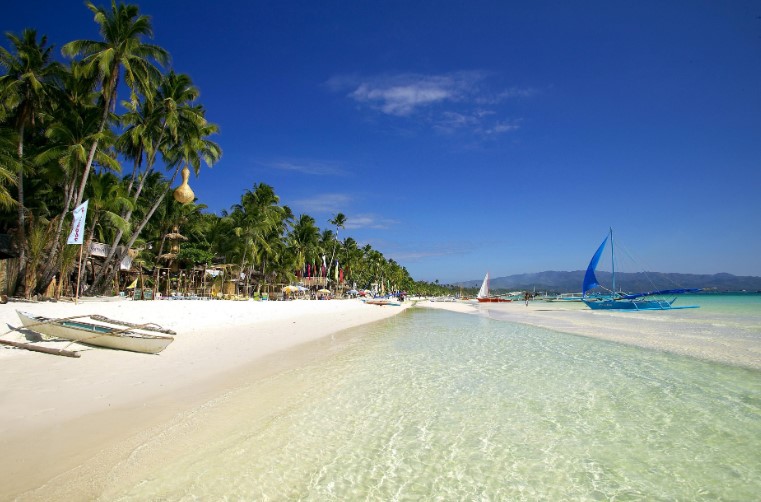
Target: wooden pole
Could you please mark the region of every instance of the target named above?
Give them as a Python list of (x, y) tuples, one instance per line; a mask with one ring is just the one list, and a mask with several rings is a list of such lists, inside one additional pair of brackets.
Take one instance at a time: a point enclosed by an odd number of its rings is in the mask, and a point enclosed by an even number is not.
[(75, 297), (74, 301), (77, 305), (80, 288), (81, 272), (82, 262), (83, 246), (84, 245), (80, 244), (80, 247), (79, 262), (77, 280)]
[(27, 350), (69, 357), (79, 358), (80, 354), (76, 352), (60, 349), (56, 349), (36, 346), (29, 344), (4, 340), (0, 340), (0, 344), (5, 345), (11, 346)]

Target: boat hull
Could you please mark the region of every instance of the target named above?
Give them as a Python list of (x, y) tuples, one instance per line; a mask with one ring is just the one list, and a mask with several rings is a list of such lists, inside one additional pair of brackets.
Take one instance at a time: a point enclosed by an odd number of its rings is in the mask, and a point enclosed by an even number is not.
[(372, 305), (385, 306), (383, 305), (392, 306), (401, 306), (401, 303), (395, 301), (382, 299), (378, 300), (371, 299), (364, 302), (367, 304)]
[(99, 347), (143, 353), (155, 354), (164, 350), (174, 339), (168, 336), (144, 334), (131, 329), (123, 330), (77, 320), (60, 320), (47, 318), (24, 312), (17, 311), (18, 316), (25, 327), (42, 335), (69, 340), (76, 342)]
[(634, 311), (657, 310), (667, 310), (693, 308), (697, 308), (697, 306), (685, 306), (673, 307), (674, 300), (669, 301), (663, 300), (638, 300), (620, 299), (618, 300), (600, 300), (594, 301), (584, 300), (584, 302), (591, 310), (619, 310)]
[(478, 302), (483, 303), (495, 303), (512, 302), (512, 300), (510, 299), (491, 297), (487, 297), (489, 298), (477, 298)]

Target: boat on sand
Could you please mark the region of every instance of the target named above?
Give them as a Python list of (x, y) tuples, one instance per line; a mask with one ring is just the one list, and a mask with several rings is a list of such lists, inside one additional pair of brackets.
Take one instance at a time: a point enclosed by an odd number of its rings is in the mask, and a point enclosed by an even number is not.
[(369, 299), (365, 300), (365, 304), (382, 306), (386, 305), (391, 306), (401, 306), (400, 302), (389, 299), (381, 298), (374, 299)]
[[(174, 339), (170, 334), (175, 333), (151, 323), (140, 325), (111, 320), (98, 316), (86, 315), (67, 318), (49, 318), (32, 314), (27, 312), (16, 311), (24, 327), (46, 337), (59, 338), (94, 346), (143, 353), (157, 354), (166, 348)], [(100, 321), (104, 324), (80, 320), (84, 318), (88, 318)], [(167, 335), (145, 333), (143, 330), (167, 333)]]

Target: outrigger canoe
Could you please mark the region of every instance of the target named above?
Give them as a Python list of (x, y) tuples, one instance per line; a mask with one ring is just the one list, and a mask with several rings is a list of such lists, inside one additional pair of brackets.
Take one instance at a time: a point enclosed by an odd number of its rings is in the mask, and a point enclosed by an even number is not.
[[(93, 346), (151, 354), (157, 354), (166, 348), (174, 339), (170, 336), (149, 334), (138, 331), (142, 327), (132, 325), (126, 328), (122, 328), (78, 320), (83, 317), (60, 319), (38, 316), (27, 312), (17, 311), (18, 316), (25, 327), (42, 335), (69, 340)], [(107, 320), (114, 323), (127, 324), (114, 321)], [(143, 326), (142, 329), (151, 329)]]

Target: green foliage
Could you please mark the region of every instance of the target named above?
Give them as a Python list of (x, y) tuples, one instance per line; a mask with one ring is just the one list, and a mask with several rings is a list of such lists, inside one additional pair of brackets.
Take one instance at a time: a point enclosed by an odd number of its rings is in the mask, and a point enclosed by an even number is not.
[[(7, 34), (11, 50), (0, 47), (0, 128), (0, 232), (13, 232), (26, 252), (30, 266), (25, 275), (27, 290), (45, 287), (55, 273), (64, 274), (74, 267), (74, 255), (64, 243), (72, 209), (83, 200), (89, 200), (86, 235), (117, 249), (128, 248), (141, 250), (134, 262), (146, 270), (168, 261), (183, 268), (215, 263), (227, 264), (254, 282), (271, 284), (293, 281), (307, 265), (329, 263), (330, 286), (336, 286), (337, 262), (347, 287), (437, 291), (440, 286), (414, 282), (405, 268), (368, 245), (361, 248), (353, 238), (340, 236), (348, 217), (339, 212), (327, 222), (332, 227), (320, 229), (313, 217), (305, 214), (295, 217), (290, 208), (282, 204), (273, 187), (259, 182), (243, 193), (239, 202), (220, 215), (205, 213), (206, 205), (192, 203), (181, 205), (172, 198), (171, 191), (180, 168), (187, 165), (198, 177), (202, 163), (211, 166), (223, 153), (212, 139), (220, 128), (207, 120), (205, 107), (198, 103), (199, 93), (189, 76), (161, 69), (170, 56), (163, 48), (143, 42), (153, 35), (150, 18), (140, 13), (138, 6), (114, 2), (105, 8), (86, 3), (99, 27), (102, 40), (77, 40), (64, 44), (61, 52), (72, 59), (65, 65), (53, 62), (47, 39), (28, 29), (20, 36)], [(119, 256), (114, 256), (98, 274), (117, 273)], [(128, 91), (129, 95), (117, 108), (119, 91)], [(167, 173), (158, 172), (153, 167), (164, 164)], [(179, 244), (179, 252), (169, 250), (172, 244)], [(122, 179), (113, 173), (128, 172)], [(105, 277), (95, 279), (110, 284)]]
[(176, 259), (183, 264), (189, 266), (205, 264), (210, 264), (213, 258), (213, 253), (201, 249), (184, 247), (180, 251)]

